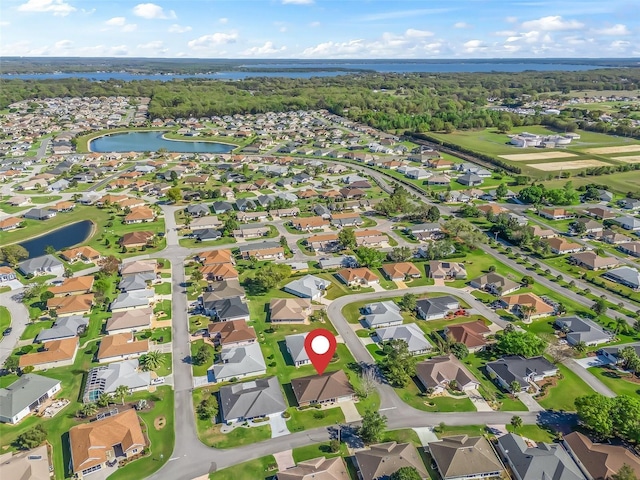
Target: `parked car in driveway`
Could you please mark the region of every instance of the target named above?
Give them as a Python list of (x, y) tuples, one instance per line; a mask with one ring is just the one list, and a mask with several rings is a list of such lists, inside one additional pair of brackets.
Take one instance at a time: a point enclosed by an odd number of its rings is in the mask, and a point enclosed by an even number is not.
[(3, 336), (9, 336), (12, 331), (12, 327), (10, 327), (6, 328), (3, 332)]

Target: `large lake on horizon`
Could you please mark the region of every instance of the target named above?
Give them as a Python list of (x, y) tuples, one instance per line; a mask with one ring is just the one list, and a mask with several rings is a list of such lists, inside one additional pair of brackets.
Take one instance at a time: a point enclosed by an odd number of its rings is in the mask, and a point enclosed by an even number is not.
[[(256, 77), (277, 77), (296, 78), (329, 77), (357, 73), (362, 69), (380, 73), (413, 73), (500, 72), (515, 73), (529, 70), (536, 71), (582, 71), (603, 68), (607, 68), (600, 65), (522, 62), (446, 62), (442, 63), (424, 62), (351, 62), (311, 62), (297, 61), (278, 63), (248, 64), (243, 67), (259, 69), (268, 67), (269, 71), (231, 71), (200, 74), (134, 74), (127, 72), (83, 72), (0, 75), (0, 78), (11, 79), (51, 79), (82, 78), (94, 81), (119, 80), (124, 81), (145, 80), (168, 81), (187, 78), (230, 80), (239, 80)], [(314, 71), (285, 71), (293, 68), (302, 69), (308, 68)], [(337, 68), (342, 69), (353, 69), (351, 70), (330, 71)], [(279, 69), (284, 71), (273, 71)]]
[(84, 242), (90, 235), (92, 228), (92, 222), (89, 220), (84, 220), (58, 229), (41, 236), (20, 243), (29, 253), (29, 258), (41, 256), (46, 254), (45, 250), (48, 245), (54, 247), (56, 251), (63, 250), (67, 248)]
[(221, 143), (204, 141), (183, 141), (169, 140), (162, 137), (165, 131), (149, 131), (147, 132), (137, 132), (119, 133), (103, 136), (95, 139), (90, 142), (89, 147), (91, 151), (103, 153), (112, 152), (155, 152), (162, 148), (170, 152), (189, 153), (228, 153), (235, 148), (235, 146)]

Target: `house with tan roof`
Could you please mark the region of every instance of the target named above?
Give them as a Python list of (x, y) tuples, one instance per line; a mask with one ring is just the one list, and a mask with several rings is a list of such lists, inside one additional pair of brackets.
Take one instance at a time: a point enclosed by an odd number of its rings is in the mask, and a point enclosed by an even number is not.
[(124, 278), (131, 276), (143, 274), (151, 274), (155, 275), (157, 271), (158, 265), (157, 261), (154, 259), (149, 259), (145, 260), (141, 260), (129, 261), (125, 262), (120, 265), (119, 270), (120, 275)]
[(225, 347), (232, 346), (244, 345), (255, 342), (257, 337), (254, 328), (247, 325), (246, 320), (242, 319), (237, 319), (224, 322), (209, 323), (208, 328), (208, 334), (216, 346), (217, 344)]
[(328, 459), (324, 457), (317, 458), (298, 462), (296, 466), (278, 472), (276, 476), (277, 480), (349, 480), (351, 479), (346, 466), (342, 457), (336, 457)]
[(44, 342), (40, 351), (19, 356), (19, 365), (21, 369), (29, 366), (33, 366), (35, 370), (40, 370), (71, 365), (74, 363), (78, 347), (79, 340), (77, 336)]
[(222, 263), (218, 264), (208, 265), (201, 268), (200, 269), (203, 275), (203, 278), (209, 281), (216, 281), (231, 280), (238, 279), (239, 275), (237, 271), (231, 263)]
[(119, 243), (122, 246), (126, 248), (138, 248), (142, 247), (146, 245), (155, 237), (155, 233), (151, 231), (135, 231), (126, 233), (120, 238)]
[(563, 208), (543, 208), (538, 212), (541, 217), (553, 220), (559, 220), (570, 219), (575, 217), (574, 213)]
[(62, 259), (70, 263), (80, 260), (86, 263), (94, 263), (99, 261), (102, 259), (102, 255), (98, 251), (91, 247), (87, 246), (80, 246), (82, 247), (73, 248), (62, 251), (60, 255)]
[(494, 272), (491, 272), (474, 279), (469, 282), (470, 286), (480, 289), (488, 291), (496, 295), (505, 295), (513, 292), (517, 290), (521, 287), (521, 284), (505, 277)]
[(133, 224), (140, 223), (151, 222), (155, 220), (156, 216), (155, 212), (151, 209), (142, 205), (141, 207), (132, 208), (130, 213), (125, 216), (124, 221), (125, 224)]
[(358, 268), (347, 268), (339, 270), (336, 275), (342, 281), (349, 286), (358, 285), (369, 286), (379, 284), (379, 277), (366, 267), (360, 267)]
[(66, 278), (60, 285), (49, 287), (48, 291), (52, 293), (57, 297), (62, 296), (73, 295), (88, 294), (92, 289), (94, 281), (94, 275), (88, 275), (86, 276)]
[(504, 467), (486, 438), (482, 436), (472, 437), (465, 435), (457, 435), (459, 436), (443, 437), (441, 441), (429, 443), (429, 451), (443, 480), (457, 480), (466, 479), (471, 480), (491, 477), (500, 478), (504, 472)]
[(622, 244), (631, 241), (631, 238), (623, 234), (609, 229), (605, 229), (600, 236), (597, 237), (598, 240), (611, 244)]
[(636, 477), (640, 479), (640, 457), (625, 447), (603, 443), (594, 443), (586, 436), (579, 432), (571, 432), (570, 434), (564, 435), (562, 443), (588, 480), (611, 479), (626, 463), (634, 472)]
[(118, 202), (117, 202), (122, 209), (128, 208), (132, 210), (132, 211), (138, 208), (142, 208), (143, 207), (147, 208), (144, 200), (137, 198), (127, 198)]
[(636, 257), (640, 257), (640, 241), (633, 241), (631, 242), (621, 243), (618, 247), (619, 250), (624, 253)]
[(44, 444), (33, 449), (15, 452), (7, 452), (0, 455), (0, 478), (6, 479), (27, 480), (50, 480), (51, 474), (49, 464), (50, 460), (49, 458), (47, 445)]
[(292, 379), (291, 386), (299, 406), (303, 406), (315, 404), (320, 404), (335, 403), (353, 400), (355, 392), (346, 375), (343, 370), (338, 370), (333, 372)]
[(483, 349), (488, 344), (487, 336), (491, 334), (491, 330), (485, 324), (483, 320), (480, 319), (473, 322), (469, 322), (445, 327), (444, 332), (446, 336), (455, 342), (464, 344), (470, 352), (475, 352)]
[(584, 247), (580, 244), (568, 241), (563, 238), (556, 237), (554, 238), (545, 239), (544, 242), (549, 245), (551, 252), (555, 254), (562, 254), (573, 253), (581, 251)]
[(74, 210), (76, 206), (74, 202), (68, 201), (61, 201), (59, 202), (58, 202), (52, 206), (48, 207), (51, 210), (58, 213), (70, 212)]
[(370, 445), (368, 449), (359, 450), (355, 454), (355, 462), (362, 480), (373, 480), (386, 479), (402, 467), (411, 467), (416, 469), (421, 479), (426, 479), (430, 478), (422, 460), (415, 446), (411, 443), (407, 443), (399, 444), (394, 441), (385, 443)]
[(311, 313), (311, 301), (306, 298), (275, 298), (270, 301), (269, 308), (269, 321), (273, 323), (307, 323), (309, 317)]
[(313, 217), (295, 218), (292, 222), (293, 227), (298, 230), (307, 231), (324, 228), (324, 227), (329, 225), (329, 221), (321, 216), (315, 216)]
[(389, 280), (396, 281), (403, 281), (409, 278), (413, 279), (422, 277), (420, 271), (412, 262), (396, 262), (398, 263), (384, 264), (381, 268), (384, 274)]
[(306, 241), (307, 246), (313, 251), (316, 252), (320, 251), (321, 252), (330, 253), (338, 250), (340, 246), (340, 242), (338, 240), (338, 235), (334, 233), (323, 234), (313, 235), (307, 238)]
[(16, 229), (21, 225), (22, 221), (21, 219), (14, 217), (8, 217), (1, 220), (0, 221), (0, 231), (9, 231), (15, 229)]
[[(500, 303), (506, 308), (515, 314), (522, 317), (528, 321), (552, 315), (555, 313), (555, 309), (550, 305), (544, 302), (542, 298), (533, 293), (523, 293), (500, 298)], [(526, 308), (522, 307), (527, 307), (533, 309), (529, 312)]]
[(258, 260), (265, 260), (282, 259), (285, 255), (284, 248), (277, 242), (263, 242), (262, 246), (260, 243), (248, 245), (244, 248), (240, 249), (241, 254), (244, 259), (256, 258)]
[(601, 270), (615, 267), (619, 265), (619, 261), (614, 257), (599, 256), (598, 254), (592, 251), (584, 251), (586, 252), (574, 253), (569, 257), (569, 261), (574, 264), (591, 270)]
[(148, 353), (149, 349), (149, 343), (148, 339), (140, 340), (135, 340), (133, 333), (121, 333), (102, 337), (97, 355), (97, 360), (101, 363), (137, 358), (144, 354)]
[(497, 215), (498, 215), (507, 211), (506, 209), (495, 204), (484, 204), (486, 205), (481, 205), (477, 207), (479, 211), (483, 213), (485, 216), (490, 214)]
[(235, 238), (247, 239), (258, 238), (268, 235), (270, 231), (270, 227), (267, 225), (241, 225), (238, 229), (234, 229), (232, 233)]
[(532, 234), (543, 239), (552, 238), (557, 236), (558, 235), (554, 230), (545, 228), (538, 225), (534, 225), (530, 228), (532, 229)]
[(150, 306), (145, 308), (125, 310), (117, 312), (113, 312), (111, 317), (107, 321), (105, 329), (108, 335), (113, 335), (127, 333), (134, 333), (138, 331), (147, 329), (151, 327), (151, 322), (153, 315), (153, 310)]
[(73, 471), (79, 480), (92, 473), (105, 467), (106, 463), (112, 460), (128, 458), (141, 453), (147, 444), (141, 427), (139, 419), (134, 409), (128, 409), (118, 414), (88, 423), (72, 427), (69, 432), (69, 440), (71, 456), (71, 462)]
[(452, 280), (467, 279), (467, 273), (464, 264), (455, 262), (446, 262), (434, 260), (429, 262), (429, 278), (448, 280)]
[(616, 214), (607, 208), (601, 207), (593, 207), (586, 209), (586, 213), (596, 218), (604, 220), (606, 219), (615, 218)]
[(416, 364), (416, 377), (423, 386), (425, 390), (434, 394), (443, 393), (449, 388), (461, 391), (468, 391), (477, 389), (480, 383), (458, 359), (452, 354), (445, 356), (438, 356), (423, 361)]
[(62, 297), (54, 297), (47, 300), (47, 309), (51, 310), (55, 310), (58, 317), (70, 315), (85, 315), (89, 314), (93, 305), (94, 298), (94, 294), (79, 294), (77, 295), (70, 295)]
[(235, 260), (230, 249), (221, 249), (219, 250), (213, 250), (199, 253), (197, 257), (200, 262), (205, 266), (228, 263), (235, 264)]

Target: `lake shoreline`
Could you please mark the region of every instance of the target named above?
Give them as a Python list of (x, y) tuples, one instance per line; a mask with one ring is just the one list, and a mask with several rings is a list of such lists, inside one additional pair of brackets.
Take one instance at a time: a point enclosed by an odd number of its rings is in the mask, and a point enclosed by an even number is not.
[(61, 250), (68, 249), (72, 248), (78, 245), (85, 243), (93, 237), (97, 231), (97, 224), (93, 220), (89, 219), (82, 219), (59, 227), (36, 235), (10, 243), (10, 244), (16, 244), (21, 245), (36, 239), (56, 232), (62, 229), (67, 228), (80, 223), (87, 221), (91, 223), (91, 228), (85, 239), (68, 246)]
[(92, 143), (96, 140), (107, 137), (114, 137), (117, 135), (128, 135), (142, 133), (161, 133), (160, 140), (167, 142), (178, 142), (196, 144), (206, 144), (219, 145), (228, 148), (228, 151), (214, 152), (196, 152), (186, 151), (182, 152), (164, 147), (168, 152), (177, 153), (197, 153), (230, 154), (234, 150), (240, 147), (240, 145), (214, 140), (207, 140), (194, 137), (194, 139), (175, 139), (166, 137), (166, 134), (174, 132), (169, 129), (149, 129), (142, 129), (126, 130), (115, 132), (106, 132), (95, 136), (87, 141), (87, 149), (89, 153), (126, 153), (131, 152), (142, 153), (146, 151), (153, 152), (157, 152), (159, 148), (155, 149), (151, 148), (144, 150), (140, 150), (124, 149), (116, 151), (96, 151), (92, 149)]

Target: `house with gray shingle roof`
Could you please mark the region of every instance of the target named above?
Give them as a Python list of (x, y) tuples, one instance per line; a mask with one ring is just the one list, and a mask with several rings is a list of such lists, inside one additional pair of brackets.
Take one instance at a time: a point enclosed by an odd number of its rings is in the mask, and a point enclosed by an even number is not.
[(311, 275), (307, 275), (288, 283), (284, 288), (284, 291), (303, 298), (309, 298), (313, 300), (318, 300), (324, 295), (325, 291), (331, 284), (331, 282), (322, 278)]
[(219, 395), (222, 420), (228, 424), (269, 416), (281, 415), (287, 408), (277, 377), (271, 377), (252, 381), (234, 384), (220, 388)]
[(79, 335), (85, 331), (89, 322), (89, 318), (76, 315), (62, 317), (57, 319), (51, 328), (40, 331), (36, 337), (34, 342), (44, 342), (48, 341), (74, 337)]
[(392, 301), (382, 301), (368, 304), (363, 307), (364, 321), (368, 328), (376, 328), (402, 325), (403, 322), (403, 318), (400, 312), (400, 308)]
[(557, 375), (558, 371), (558, 367), (554, 365), (545, 358), (541, 356), (529, 358), (515, 355), (509, 355), (492, 362), (486, 363), (486, 369), (490, 377), (494, 375), (499, 384), (508, 391), (512, 390), (512, 382), (520, 383), (521, 391), (526, 391), (533, 382), (539, 381), (544, 378)]
[(541, 442), (534, 446), (528, 445), (521, 436), (511, 433), (498, 438), (498, 448), (507, 462), (517, 480), (586, 480), (578, 466), (561, 444), (551, 444)]
[(223, 382), (234, 378), (239, 379), (253, 376), (264, 375), (266, 372), (266, 365), (259, 343), (251, 343), (243, 345), (223, 347), (219, 355), (220, 363), (215, 363), (210, 371), (215, 382)]
[(0, 389), (0, 422), (15, 424), (19, 422), (27, 416), (41, 404), (61, 390), (61, 382), (58, 380), (30, 373), (24, 375), (7, 387)]
[(626, 266), (613, 269), (603, 274), (603, 277), (613, 281), (629, 287), (635, 290), (640, 289), (640, 273), (637, 269)]
[(25, 275), (48, 275), (52, 274), (60, 277), (64, 272), (64, 266), (62, 262), (52, 255), (48, 254), (23, 261), (18, 264), (18, 269)]
[(309, 357), (305, 349), (304, 344), (308, 332), (300, 334), (287, 335), (285, 338), (285, 343), (287, 351), (291, 357), (293, 364), (297, 367), (310, 363)]
[(589, 346), (595, 346), (612, 340), (612, 335), (607, 333), (599, 326), (594, 322), (590, 320), (584, 319), (578, 316), (570, 316), (555, 319), (555, 325), (566, 332), (566, 339), (569, 344), (574, 346), (581, 342)]
[(130, 359), (99, 366), (91, 369), (88, 373), (83, 395), (83, 403), (89, 403), (96, 402), (100, 395), (104, 393), (110, 394), (114, 393), (119, 386), (124, 385), (132, 392), (143, 390), (148, 388), (151, 382), (151, 372), (142, 371), (139, 367), (139, 363), (137, 359)]
[(383, 328), (376, 330), (374, 338), (377, 342), (382, 343), (393, 340), (402, 340), (406, 342), (410, 352), (414, 355), (424, 354), (432, 350), (433, 346), (429, 343), (421, 329), (415, 323), (410, 323), (402, 325)]

